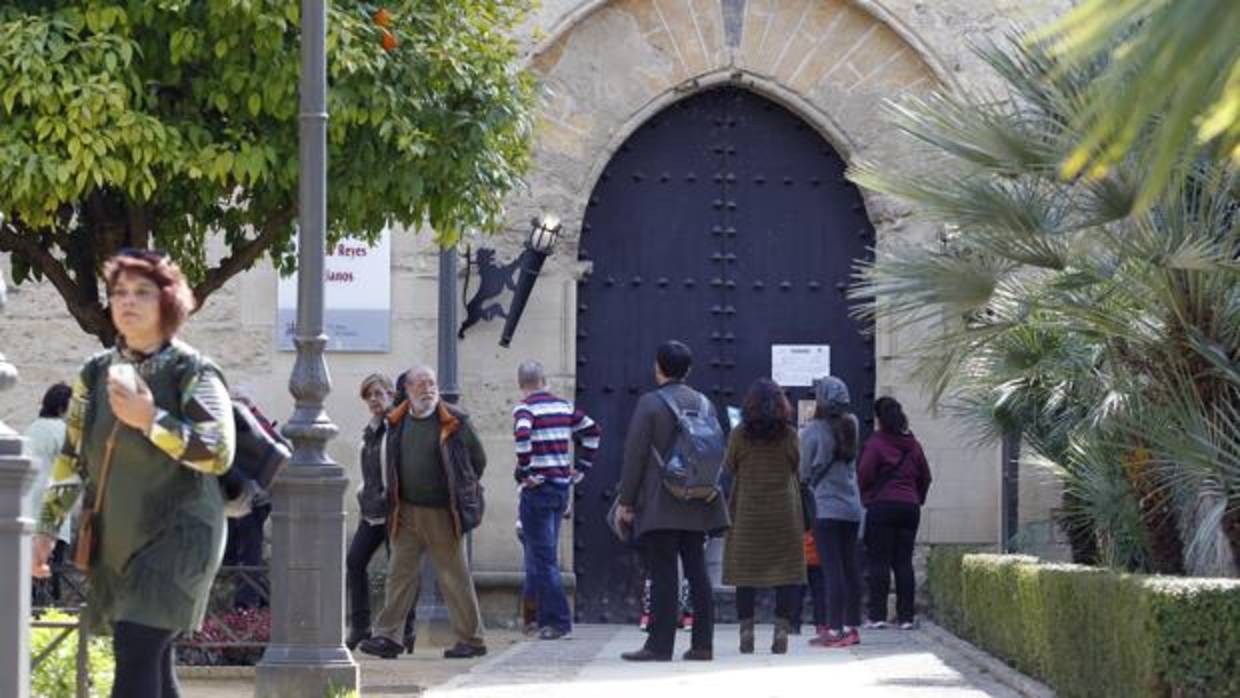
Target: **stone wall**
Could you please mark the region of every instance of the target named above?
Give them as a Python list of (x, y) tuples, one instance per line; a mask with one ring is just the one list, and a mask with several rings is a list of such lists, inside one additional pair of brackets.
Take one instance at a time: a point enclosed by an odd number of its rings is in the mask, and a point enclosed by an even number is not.
[[(848, 161), (868, 159), (926, 169), (922, 154), (880, 119), (882, 102), (939, 89), (981, 89), (993, 81), (967, 45), (998, 38), (1016, 22), (1035, 24), (1063, 9), (1065, 0), (611, 0), (546, 0), (520, 33), (530, 69), (541, 79), (535, 151), (526, 191), (511, 198), (509, 228), (488, 242), (504, 261), (516, 255), (532, 214), (545, 209), (564, 218), (567, 238), (548, 262), (510, 350), (498, 348), (499, 322), (476, 325), (461, 345), (463, 405), (474, 413), (490, 457), (488, 516), (472, 542), (476, 567), (489, 573), (519, 570), (521, 555), (514, 538), (515, 492), (511, 482), (510, 403), (517, 398), (514, 369), (520, 360), (537, 356), (548, 366), (554, 390), (573, 394), (575, 280), (586, 268), (576, 260), (576, 237), (594, 181), (621, 142), (656, 111), (701, 88), (737, 82), (791, 109), (822, 133)], [(926, 409), (924, 397), (908, 375), (909, 357), (928, 328), (899, 332), (879, 327), (877, 392), (901, 398), (930, 456), (936, 479), (923, 521), (922, 540), (937, 542), (991, 542), (998, 532), (998, 450), (973, 448), (956, 424)], [(436, 256), (428, 236), (401, 231), (393, 239), (391, 353), (328, 355), (334, 387), (327, 409), (342, 431), (329, 448), (333, 457), (356, 472), (355, 445), (367, 415), (355, 392), (359, 380), (374, 369), (394, 373), (420, 361), (435, 364)], [(219, 360), (231, 379), (280, 420), (292, 412), (286, 384), (294, 355), (274, 349), (275, 274), (264, 264), (230, 282), (190, 321), (184, 337)], [(49, 284), (12, 287), (9, 313), (0, 319), (0, 345), (22, 372), (21, 386), (0, 396), (0, 414), (19, 429), (36, 416), (39, 396), (50, 381), (66, 380), (97, 344), (78, 330)], [(912, 218), (907, 207), (867, 194), (866, 207), (881, 241), (929, 238), (934, 230)], [(1021, 500), (1040, 509), (1028, 518), (1040, 521), (1057, 498), (1054, 489), (1026, 479)], [(613, 437), (623, 425), (607, 425)]]

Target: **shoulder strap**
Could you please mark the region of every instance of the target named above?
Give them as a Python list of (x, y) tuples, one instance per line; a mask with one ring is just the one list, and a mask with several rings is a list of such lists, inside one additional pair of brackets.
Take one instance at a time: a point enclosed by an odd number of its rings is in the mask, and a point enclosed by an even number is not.
[(682, 416), (682, 412), (676, 403), (663, 387), (655, 391), (665, 405), (670, 409), (678, 425)]
[(875, 495), (880, 494), (883, 489), (897, 476), (905, 460), (911, 452), (911, 449), (906, 449), (901, 452), (901, 456), (894, 467), (885, 470), (879, 473), (874, 486)]
[(111, 466), (115, 440), (121, 421), (116, 420), (106, 440), (103, 461), (98, 485), (92, 501), (91, 513), (96, 515), (102, 512), (104, 497)]

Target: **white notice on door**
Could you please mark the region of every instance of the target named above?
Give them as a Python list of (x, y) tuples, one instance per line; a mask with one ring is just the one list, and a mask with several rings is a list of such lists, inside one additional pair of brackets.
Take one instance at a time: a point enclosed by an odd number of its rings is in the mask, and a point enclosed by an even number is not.
[(811, 387), (814, 380), (830, 373), (830, 345), (771, 345), (771, 379), (782, 387)]

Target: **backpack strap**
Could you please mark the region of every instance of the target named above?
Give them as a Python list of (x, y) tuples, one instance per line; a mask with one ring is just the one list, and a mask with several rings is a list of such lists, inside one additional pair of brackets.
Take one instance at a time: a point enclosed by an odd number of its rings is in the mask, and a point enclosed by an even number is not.
[(665, 389), (661, 388), (655, 391), (662, 401), (671, 411), (679, 428), (680, 422), (683, 417), (682, 411)]

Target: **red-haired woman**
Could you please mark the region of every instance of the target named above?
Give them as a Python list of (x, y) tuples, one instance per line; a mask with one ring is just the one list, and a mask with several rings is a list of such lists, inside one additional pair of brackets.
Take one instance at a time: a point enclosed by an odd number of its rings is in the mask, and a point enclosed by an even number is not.
[(174, 336), (194, 306), (192, 295), (179, 268), (159, 252), (130, 249), (106, 261), (104, 272), (110, 313), (118, 332), (117, 346), (89, 358), (75, 381), (67, 423), (67, 445), (53, 466), (52, 484), (45, 496), (34, 543), (34, 576), (48, 575), (47, 559), (60, 523), (83, 490), (83, 519), (92, 509), (99, 512), (90, 557), (88, 619), (97, 630), (112, 631), (116, 666), (113, 698), (175, 698), (180, 695), (174, 672), (173, 646), (176, 636), (201, 626), (210, 589), (224, 552), (225, 517), (218, 479), (231, 465), (236, 440), (229, 396), (218, 367)]
[(733, 527), (727, 532), (723, 562), (723, 584), (736, 586), (736, 606), (740, 629), (740, 653), (754, 652), (755, 594), (757, 588), (774, 588), (776, 597), (775, 622), (771, 651), (779, 655), (786, 652), (796, 598), (806, 580), (806, 565), (803, 546), (803, 522), (799, 492), (799, 438), (791, 420), (791, 407), (778, 385), (768, 379), (758, 379), (748, 390), (742, 408), (742, 424), (731, 432), (723, 466), (734, 478), (729, 506)]

